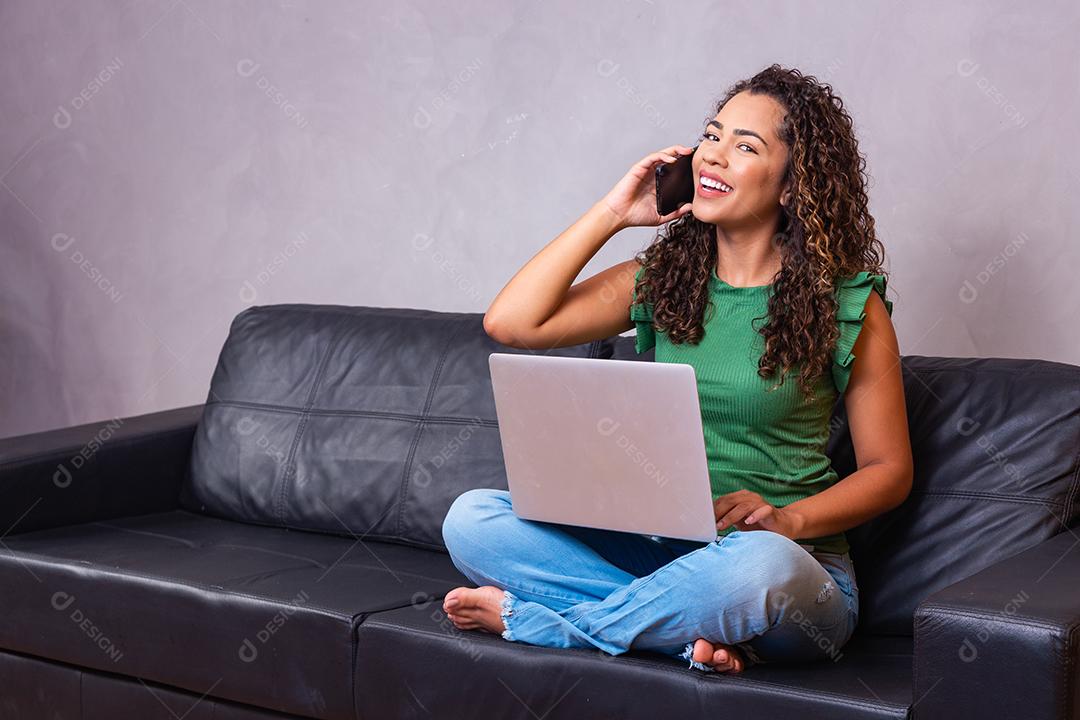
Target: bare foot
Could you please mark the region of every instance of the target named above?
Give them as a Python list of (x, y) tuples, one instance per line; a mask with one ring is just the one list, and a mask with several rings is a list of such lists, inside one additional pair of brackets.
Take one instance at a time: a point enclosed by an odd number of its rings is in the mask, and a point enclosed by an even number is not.
[(719, 643), (713, 643), (699, 637), (695, 643), (692, 656), (692, 660), (712, 666), (716, 672), (741, 673), (745, 665), (742, 653), (736, 646)]
[[(506, 628), (501, 616), (501, 604), (505, 594), (503, 590), (497, 587), (488, 585), (477, 588), (459, 587), (450, 591), (444, 598), (443, 609), (457, 628), (462, 630), (479, 628), (500, 635)], [(744, 668), (744, 660), (741, 652), (736, 646), (719, 643), (712, 643), (700, 637), (695, 643), (693, 654), (693, 660), (712, 666), (716, 672), (740, 673)]]
[(457, 628), (462, 630), (479, 628), (501, 635), (506, 628), (501, 616), (501, 604), (505, 594), (503, 590), (497, 587), (488, 585), (477, 588), (459, 587), (450, 591), (444, 598), (443, 609)]

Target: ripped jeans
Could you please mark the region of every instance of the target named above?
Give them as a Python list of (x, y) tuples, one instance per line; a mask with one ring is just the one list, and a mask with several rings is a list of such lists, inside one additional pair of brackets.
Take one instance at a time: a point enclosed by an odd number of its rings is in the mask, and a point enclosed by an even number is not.
[(454, 566), (477, 585), (493, 585), (505, 591), (501, 612), (506, 640), (557, 648), (597, 648), (615, 656), (632, 649), (652, 650), (687, 662), (700, 670), (711, 671), (712, 667), (691, 659), (696, 638), (740, 647), (748, 665), (777, 661), (838, 660), (858, 620), (858, 591), (850, 555), (818, 552), (774, 531), (732, 531), (708, 543), (521, 519), (513, 511), (508, 490), (482, 488), (466, 491), (453, 501), (442, 526), (442, 535)]

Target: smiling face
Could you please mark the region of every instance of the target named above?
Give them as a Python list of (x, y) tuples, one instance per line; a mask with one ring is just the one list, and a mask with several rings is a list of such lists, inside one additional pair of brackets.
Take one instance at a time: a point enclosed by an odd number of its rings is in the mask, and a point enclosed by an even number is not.
[[(724, 227), (751, 227), (764, 223), (775, 223), (781, 210), (780, 200), (788, 201), (786, 190), (781, 184), (788, 159), (789, 149), (775, 133), (784, 116), (783, 107), (771, 97), (743, 91), (732, 97), (723, 108), (706, 126), (692, 162), (696, 185), (692, 212), (697, 219)], [(723, 182), (728, 188), (716, 190), (702, 184), (702, 176)]]

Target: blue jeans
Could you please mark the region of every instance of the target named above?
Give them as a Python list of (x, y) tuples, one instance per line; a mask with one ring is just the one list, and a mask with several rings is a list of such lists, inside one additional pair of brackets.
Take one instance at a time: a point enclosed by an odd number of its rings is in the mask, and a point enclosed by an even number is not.
[(812, 551), (781, 534), (765, 530), (735, 531), (707, 543), (522, 519), (513, 511), (508, 490), (482, 488), (466, 491), (453, 501), (442, 526), (442, 535), (454, 565), (476, 585), (493, 585), (505, 591), (501, 612), (506, 640), (557, 648), (597, 648), (615, 656), (632, 648), (651, 650), (686, 661), (701, 670), (713, 669), (691, 659), (696, 638), (740, 647), (748, 665), (776, 661), (838, 659), (858, 620), (858, 591), (850, 555)]

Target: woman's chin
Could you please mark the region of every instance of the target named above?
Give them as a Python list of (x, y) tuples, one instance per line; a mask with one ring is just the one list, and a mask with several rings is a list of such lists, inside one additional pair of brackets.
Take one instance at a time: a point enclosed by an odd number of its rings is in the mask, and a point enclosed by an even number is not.
[(695, 200), (692, 204), (690, 213), (698, 220), (707, 223), (714, 224), (724, 217), (724, 213), (720, 212), (715, 208), (710, 208), (707, 201)]

